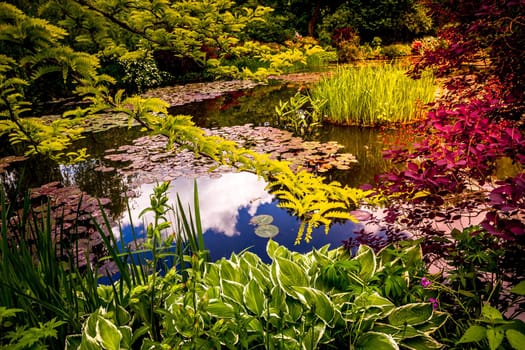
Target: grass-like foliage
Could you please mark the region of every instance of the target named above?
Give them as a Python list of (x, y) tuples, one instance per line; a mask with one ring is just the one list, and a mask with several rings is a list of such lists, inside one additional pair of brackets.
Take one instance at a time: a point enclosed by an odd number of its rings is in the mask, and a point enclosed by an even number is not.
[(312, 90), (312, 97), (328, 101), (322, 109), (328, 122), (345, 125), (355, 125), (374, 126), (395, 123), (410, 123), (421, 118), (425, 114), (424, 105), (430, 102), (434, 99), (436, 91), (436, 85), (432, 74), (428, 72), (422, 75), (421, 79), (415, 80), (408, 77), (405, 70), (401, 65), (393, 64), (384, 64), (380, 65), (370, 65), (355, 67), (339, 67), (333, 76), (318, 83)]
[[(82, 332), (82, 323), (85, 318), (100, 308), (113, 308), (118, 316), (123, 317), (124, 308), (132, 308), (152, 339), (157, 339), (160, 320), (153, 304), (162, 292), (156, 289), (158, 275), (166, 273), (171, 267), (191, 266), (193, 259), (207, 260), (207, 253), (204, 249), (196, 186), (194, 193), (194, 210), (190, 214), (179, 199), (176, 208), (167, 203), (166, 192), (169, 186), (167, 182), (157, 186), (150, 197), (150, 206), (142, 213), (153, 212), (153, 221), (147, 225), (147, 236), (142, 249), (132, 250), (121, 245), (111, 233), (112, 229), (107, 216), (101, 225), (92, 220), (104, 242), (107, 257), (92, 261), (85, 266), (80, 266), (78, 245), (73, 244), (67, 251), (55, 238), (57, 230), (55, 223), (61, 219), (53, 216), (50, 205), (39, 215), (31, 210), (29, 196), (20, 210), (16, 211), (7, 203), (4, 193), (0, 190), (0, 348), (19, 349), (47, 348), (63, 349), (67, 335), (69, 347), (74, 348), (79, 345), (73, 335)], [(118, 270), (118, 279), (113, 278), (111, 285), (99, 285), (101, 267), (109, 258)], [(183, 272), (180, 276), (183, 283), (188, 277)], [(168, 217), (173, 217), (175, 222), (169, 222)]]

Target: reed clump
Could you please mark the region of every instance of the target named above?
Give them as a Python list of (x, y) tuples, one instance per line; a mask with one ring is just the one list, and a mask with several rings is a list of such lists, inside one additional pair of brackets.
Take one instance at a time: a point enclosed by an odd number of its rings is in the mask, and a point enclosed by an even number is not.
[(312, 90), (312, 97), (329, 101), (321, 108), (326, 122), (343, 125), (378, 126), (388, 124), (404, 124), (411, 123), (422, 118), (425, 114), (425, 106), (434, 99), (436, 92), (435, 78), (431, 72), (425, 72), (420, 79), (413, 79), (407, 76), (405, 68), (398, 64), (382, 64), (353, 67), (339, 67), (333, 76), (325, 79), (316, 84)]

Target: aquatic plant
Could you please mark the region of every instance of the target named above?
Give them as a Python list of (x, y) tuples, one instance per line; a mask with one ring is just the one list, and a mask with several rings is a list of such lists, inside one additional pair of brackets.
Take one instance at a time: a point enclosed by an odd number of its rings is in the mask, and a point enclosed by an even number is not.
[(360, 67), (339, 67), (333, 76), (322, 80), (311, 89), (312, 98), (329, 101), (319, 110), (325, 117), (325, 121), (336, 124), (374, 126), (399, 123), (410, 123), (422, 118), (425, 113), (424, 105), (435, 99), (436, 87), (432, 73), (427, 72), (418, 80), (409, 79), (404, 68), (395, 64), (382, 64), (380, 65), (368, 65)]
[(294, 96), (290, 97), (288, 101), (279, 101), (279, 104), (275, 108), (275, 113), (277, 117), (277, 123), (280, 128), (286, 129), (292, 131), (295, 135), (302, 136), (306, 136), (314, 134), (317, 129), (322, 126), (322, 121), (323, 117), (321, 110), (327, 100), (314, 99), (309, 93), (304, 94), (298, 91)]

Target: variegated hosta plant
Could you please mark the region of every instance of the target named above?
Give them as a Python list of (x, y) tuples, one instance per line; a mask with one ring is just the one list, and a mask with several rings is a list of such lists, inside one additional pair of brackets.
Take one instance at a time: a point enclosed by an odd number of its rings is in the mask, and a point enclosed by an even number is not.
[[(161, 327), (154, 334), (140, 319), (140, 298), (131, 298), (132, 307), (116, 310), (101, 310), (87, 320), (84, 326), (80, 348), (126, 348), (132, 346), (183, 348), (238, 348), (297, 349), (337, 348), (364, 349), (437, 349), (442, 345), (431, 335), (444, 324), (447, 315), (434, 309), (433, 304), (425, 300), (421, 279), (424, 273), (419, 244), (412, 242), (405, 242), (397, 246), (388, 246), (378, 253), (366, 246), (361, 246), (353, 257), (343, 248), (331, 250), (326, 246), (307, 254), (296, 253), (270, 240), (266, 250), (273, 262), (267, 264), (249, 251), (210, 264), (193, 259), (191, 268), (185, 271), (189, 277), (184, 284), (175, 269), (157, 280), (155, 304)], [(143, 288), (138, 294), (146, 293)]]

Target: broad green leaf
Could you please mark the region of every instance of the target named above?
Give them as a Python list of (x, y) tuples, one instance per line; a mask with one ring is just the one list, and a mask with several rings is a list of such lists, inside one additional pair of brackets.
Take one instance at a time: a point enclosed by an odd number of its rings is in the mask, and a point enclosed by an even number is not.
[(487, 328), (486, 333), (490, 349), (495, 350), (499, 347), (502, 342), (504, 338), (504, 332), (502, 328)]
[(302, 339), (302, 349), (306, 350), (317, 349), (319, 342), (322, 338), (324, 334), (327, 326), (323, 323), (318, 323), (309, 328)]
[(234, 264), (229, 260), (224, 259), (220, 261), (220, 275), (223, 280), (228, 280), (238, 282), (242, 282), (241, 277), (241, 273), (238, 266)]
[(100, 350), (100, 345), (94, 337), (92, 337), (86, 333), (84, 333), (81, 340), (80, 349), (83, 350)]
[(291, 287), (305, 287), (309, 286), (309, 280), (305, 270), (301, 266), (290, 260), (280, 257), (276, 257), (272, 265), (272, 274), (276, 279), (276, 283), (286, 292), (291, 295), (295, 294)]
[(102, 345), (104, 349), (112, 350), (116, 350), (120, 349), (120, 342), (122, 338), (122, 334), (114, 324), (110, 321), (101, 316), (98, 316), (97, 325), (97, 334), (95, 339)]
[(133, 332), (130, 326), (120, 326), (119, 329), (122, 335), (121, 346), (121, 348), (127, 349), (131, 349), (132, 345), (133, 337)]
[(398, 350), (400, 348), (391, 336), (383, 333), (375, 332), (367, 332), (359, 337), (355, 348), (358, 350), (368, 350), (373, 349), (390, 350), (390, 349), (394, 350)]
[(219, 318), (224, 318), (228, 319), (235, 318), (236, 314), (234, 307), (231, 304), (225, 303), (219, 300), (210, 300), (206, 310), (213, 316)]
[(393, 310), (388, 317), (390, 324), (395, 325), (402, 325), (406, 324), (411, 325), (417, 325), (423, 323), (427, 321), (432, 317), (433, 309), (431, 303), (413, 303), (398, 307)]
[(353, 304), (356, 308), (365, 309), (361, 317), (366, 320), (377, 320), (385, 317), (390, 314), (391, 311), (395, 309), (395, 305), (389, 300), (381, 296), (376, 292), (364, 292), (356, 298)]
[(294, 287), (298, 294), (300, 300), (310, 309), (326, 324), (330, 326), (336, 315), (336, 307), (325, 293), (319, 290), (313, 288), (307, 287)]
[(525, 295), (525, 280), (520, 282), (517, 285), (512, 288), (511, 288), (510, 292), (515, 294), (522, 295), (522, 296)]
[(517, 330), (513, 329), (508, 329), (506, 332), (506, 336), (508, 341), (514, 350), (519, 350), (523, 349), (525, 342), (525, 334), (522, 333)]
[(80, 334), (74, 334), (66, 336), (65, 343), (65, 350), (78, 350), (81, 344), (82, 339), (82, 335)]
[(483, 340), (486, 336), (486, 328), (482, 326), (478, 325), (474, 325), (470, 327), (469, 327), (458, 342), (459, 343), (479, 342), (479, 341)]
[(444, 325), (447, 320), (449, 316), (447, 313), (441, 312), (434, 310), (432, 316), (428, 322), (421, 324), (416, 326), (417, 329), (423, 332), (428, 334), (433, 332), (435, 331)]
[(280, 245), (276, 242), (272, 240), (268, 240), (267, 246), (266, 247), (266, 251), (269, 257), (273, 259), (274, 255), (275, 257), (275, 252), (279, 246)]
[(359, 275), (363, 281), (367, 281), (375, 274), (377, 266), (375, 254), (371, 248), (365, 245), (360, 245), (357, 253), (353, 260), (358, 260), (360, 264), (360, 268)]
[(269, 257), (273, 260), (274, 260), (278, 257), (285, 258), (289, 258), (291, 254), (289, 250), (285, 247), (280, 245), (274, 241), (269, 239), (267, 247), (267, 253)]
[(226, 298), (235, 303), (242, 306), (244, 302), (243, 298), (244, 286), (240, 283), (223, 279), (221, 282), (222, 295)]
[(219, 285), (220, 283), (220, 270), (219, 265), (215, 264), (208, 264), (206, 267), (207, 271), (206, 269), (205, 280), (207, 285)]
[(255, 280), (251, 280), (244, 288), (244, 303), (248, 310), (249, 310), (258, 316), (261, 316), (264, 310), (264, 306), (265, 298), (263, 290), (260, 286)]
[(420, 336), (409, 338), (402, 341), (402, 345), (407, 348), (413, 350), (426, 350), (439, 349), (443, 348), (443, 344), (440, 343), (433, 338), (427, 335), (420, 335)]
[(388, 334), (392, 336), (398, 342), (406, 338), (414, 337), (424, 334), (414, 327), (409, 325), (403, 326), (393, 326), (389, 324), (380, 323), (379, 321), (374, 324), (373, 330), (377, 332)]
[(491, 321), (503, 319), (502, 315), (501, 314), (497, 309), (493, 307), (488, 304), (485, 304), (482, 308), (481, 313), (484, 318)]

